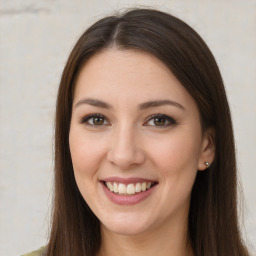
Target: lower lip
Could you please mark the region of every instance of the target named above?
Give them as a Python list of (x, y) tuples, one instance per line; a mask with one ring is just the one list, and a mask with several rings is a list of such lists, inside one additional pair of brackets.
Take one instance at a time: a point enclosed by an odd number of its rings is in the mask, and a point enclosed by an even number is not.
[(111, 201), (116, 204), (121, 205), (133, 205), (138, 203), (144, 200), (150, 196), (154, 189), (155, 189), (156, 185), (145, 191), (132, 195), (125, 196), (123, 195), (116, 194), (112, 192), (105, 186), (104, 182), (101, 182), (101, 184), (106, 195), (109, 199)]

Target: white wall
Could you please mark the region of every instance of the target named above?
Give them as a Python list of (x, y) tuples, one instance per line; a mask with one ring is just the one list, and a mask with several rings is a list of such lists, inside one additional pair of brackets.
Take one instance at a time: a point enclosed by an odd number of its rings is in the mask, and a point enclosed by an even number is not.
[(19, 255), (37, 248), (46, 243), (49, 209), (51, 202), (53, 160), (52, 155), (53, 123), (56, 93), (61, 73), (68, 55), (74, 43), (85, 28), (99, 18), (121, 8), (139, 5), (154, 6), (162, 10), (167, 11), (183, 19), (196, 29), (206, 41), (212, 50), (220, 67), (225, 82), (233, 116), (240, 174), (246, 202), (245, 224), (248, 238), (252, 244), (256, 245), (256, 169), (255, 165), (256, 153), (256, 14), (256, 0), (169, 0), (163, 1), (73, 0), (0, 0), (0, 255)]

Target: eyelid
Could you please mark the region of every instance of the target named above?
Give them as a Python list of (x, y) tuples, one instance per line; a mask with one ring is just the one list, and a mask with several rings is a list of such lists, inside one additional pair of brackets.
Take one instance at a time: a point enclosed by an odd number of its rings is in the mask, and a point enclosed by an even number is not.
[(92, 113), (94, 114), (89, 114), (82, 117), (80, 121), (81, 124), (85, 124), (89, 126), (99, 128), (103, 126), (109, 125), (110, 124), (97, 125), (93, 125), (88, 123), (88, 119), (89, 120), (92, 118), (98, 118), (96, 117), (102, 118), (109, 123), (108, 117), (107, 119), (104, 115), (97, 113)]
[[(80, 121), (81, 124), (85, 124), (92, 127), (99, 128), (103, 127), (104, 126), (110, 125), (110, 123), (107, 117), (99, 113), (92, 113), (94, 114), (89, 114), (82, 117)], [(165, 114), (158, 113), (150, 116), (146, 119), (146, 122), (144, 122), (143, 126), (146, 126), (149, 121), (155, 118), (162, 118), (166, 120), (167, 122), (168, 123), (161, 126), (153, 125), (148, 125), (149, 126), (155, 127), (158, 128), (164, 128), (177, 124), (176, 120), (173, 118)], [(97, 118), (97, 117), (101, 118), (108, 122), (108, 124), (96, 125), (95, 125), (88, 123), (88, 119), (89, 120), (92, 118)]]
[(173, 118), (165, 114), (157, 113), (159, 114), (154, 114), (148, 117), (145, 123), (147, 123), (151, 120), (155, 118), (163, 118), (167, 120), (168, 122), (168, 123), (162, 126), (150, 125), (148, 126), (154, 126), (152, 127), (161, 128), (159, 129), (164, 128), (169, 127), (169, 126), (177, 124), (176, 120)]

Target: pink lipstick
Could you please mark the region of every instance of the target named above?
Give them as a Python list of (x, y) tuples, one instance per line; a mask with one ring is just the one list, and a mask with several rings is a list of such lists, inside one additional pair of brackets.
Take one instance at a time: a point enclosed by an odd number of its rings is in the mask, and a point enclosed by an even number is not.
[(136, 204), (148, 198), (154, 190), (156, 188), (157, 182), (152, 180), (141, 178), (134, 177), (132, 178), (131, 178), (110, 177), (100, 181), (104, 192), (111, 202), (121, 205), (131, 205)]

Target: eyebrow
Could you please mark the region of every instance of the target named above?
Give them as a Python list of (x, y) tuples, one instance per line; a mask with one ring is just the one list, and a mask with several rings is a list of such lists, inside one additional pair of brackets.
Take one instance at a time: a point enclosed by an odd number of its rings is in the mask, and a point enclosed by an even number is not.
[[(174, 106), (177, 107), (182, 110), (185, 110), (184, 105), (183, 107), (180, 103), (167, 99), (163, 100), (155, 100), (146, 102), (139, 104), (139, 108), (140, 110), (144, 110), (149, 108), (158, 107), (166, 105)], [(97, 99), (91, 98), (85, 98), (80, 100), (75, 104), (75, 108), (83, 104), (87, 104), (93, 106), (108, 109), (112, 109), (113, 107), (109, 104), (103, 101)]]
[(165, 105), (169, 105), (177, 107), (183, 110), (185, 110), (185, 108), (179, 103), (171, 100), (165, 99), (167, 100), (160, 100), (150, 101), (143, 103), (140, 104), (139, 107), (142, 111), (143, 110), (148, 108), (159, 107)]
[(80, 100), (76, 103), (75, 108), (83, 104), (86, 104), (91, 105), (97, 107), (103, 108), (110, 109), (113, 107), (107, 103), (97, 99), (89, 98), (85, 98)]

